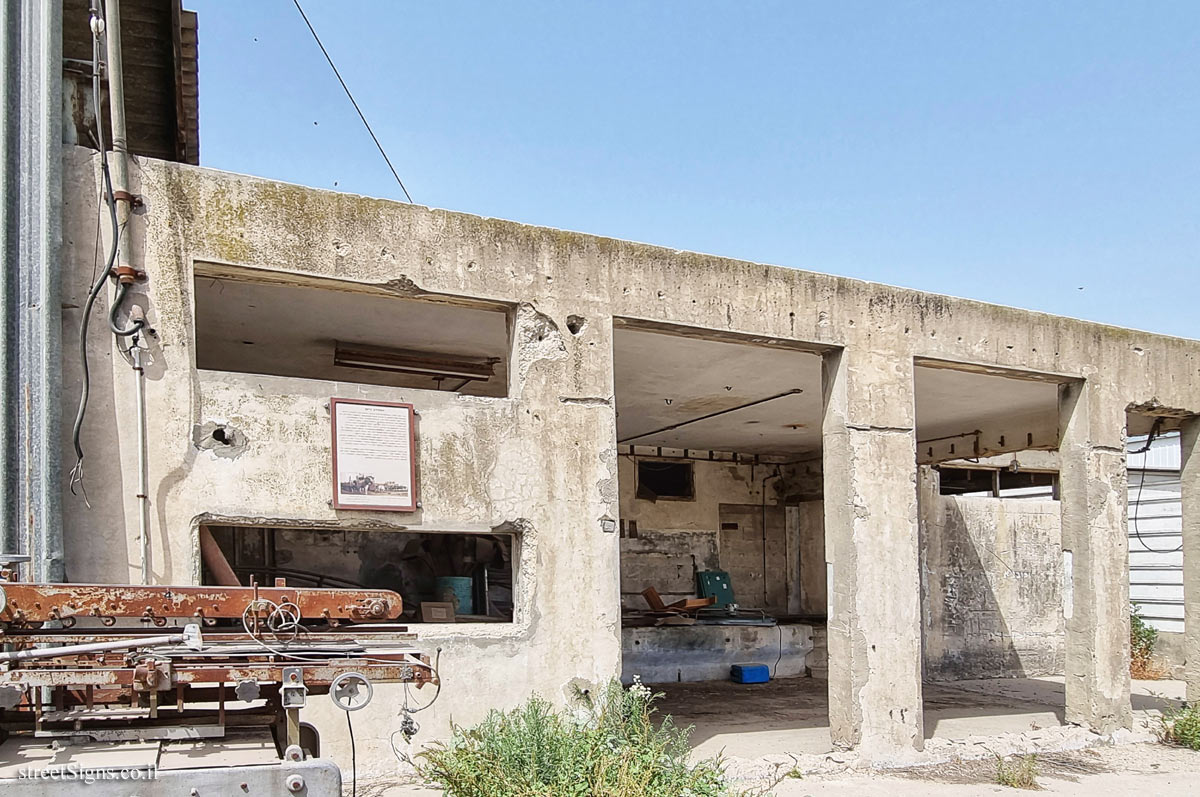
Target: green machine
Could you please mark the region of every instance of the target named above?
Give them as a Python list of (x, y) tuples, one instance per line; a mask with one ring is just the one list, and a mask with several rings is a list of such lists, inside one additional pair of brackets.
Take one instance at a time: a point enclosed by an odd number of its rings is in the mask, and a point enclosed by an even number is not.
[(713, 570), (696, 572), (697, 592), (703, 598), (715, 598), (715, 604), (695, 610), (696, 622), (703, 625), (727, 625), (772, 626), (776, 625), (776, 620), (761, 609), (739, 607), (736, 603), (730, 576), (726, 571)]
[(725, 571), (719, 570), (696, 571), (697, 594), (703, 598), (715, 598), (714, 608), (722, 608), (735, 603), (734, 595), (729, 574)]

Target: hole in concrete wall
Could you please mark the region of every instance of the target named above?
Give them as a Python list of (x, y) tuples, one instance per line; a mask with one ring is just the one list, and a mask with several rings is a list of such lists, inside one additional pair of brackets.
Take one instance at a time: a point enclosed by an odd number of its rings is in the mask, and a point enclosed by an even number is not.
[[(386, 589), (401, 594), (406, 622), (423, 622), (422, 603), (451, 603), (458, 622), (510, 622), (513, 617), (514, 573), (514, 536), (509, 534), (423, 533), (409, 532), (214, 526), (208, 528), (225, 559), (243, 585), (253, 577), (261, 584), (270, 585), (277, 578), (285, 578), (290, 586)], [(202, 575), (204, 584), (217, 584), (210, 562), (205, 561)]]
[(578, 335), (583, 331), (586, 326), (587, 322), (585, 318), (578, 315), (572, 314), (567, 317), (566, 325), (571, 334)]
[[(264, 281), (259, 272), (222, 269), (221, 276), (207, 276), (201, 263), (194, 281), (197, 366), (202, 369), (446, 391), (485, 396), (503, 396), (507, 394), (509, 346), (508, 308), (479, 302), (439, 301), (398, 295), (387, 289), (336, 280), (314, 278)], [(417, 291), (410, 282), (402, 281), (408, 292)]]
[(1006, 467), (975, 467), (969, 468), (944, 466), (938, 466), (939, 494), (950, 496), (1045, 499), (1054, 499), (1057, 495), (1058, 473), (1047, 471), (1013, 470)]
[(228, 423), (221, 421), (209, 421), (196, 425), (193, 429), (193, 443), (197, 449), (213, 452), (217, 457), (232, 458), (239, 456), (247, 448), (247, 440), (244, 433)]
[(693, 500), (695, 496), (693, 464), (689, 462), (649, 461), (639, 460), (637, 464), (637, 497), (646, 500), (674, 499), (679, 500)]

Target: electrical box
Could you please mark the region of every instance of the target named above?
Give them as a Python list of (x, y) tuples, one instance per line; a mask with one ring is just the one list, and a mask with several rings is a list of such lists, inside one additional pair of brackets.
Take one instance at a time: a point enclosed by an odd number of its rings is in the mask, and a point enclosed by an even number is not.
[(730, 577), (726, 571), (718, 570), (710, 570), (708, 571), (697, 571), (696, 578), (698, 595), (703, 598), (711, 597), (715, 599), (714, 607), (724, 607), (735, 603)]

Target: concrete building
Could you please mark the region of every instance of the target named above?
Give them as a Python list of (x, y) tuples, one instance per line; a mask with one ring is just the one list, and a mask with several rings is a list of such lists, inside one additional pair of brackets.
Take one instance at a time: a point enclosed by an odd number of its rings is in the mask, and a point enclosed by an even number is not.
[[(200, 530), (282, 529), (326, 534), (480, 534), (509, 540), (513, 620), (421, 627), (422, 637), (442, 645), (447, 694), (427, 730), (434, 735), (537, 691), (558, 696), (621, 672), (621, 601), (651, 582), (668, 597), (688, 593), (691, 559), (729, 571), (744, 602), (780, 614), (827, 616), (830, 721), (834, 741), (886, 759), (921, 747), (922, 676), (1066, 670), (1068, 719), (1106, 730), (1130, 723), (1125, 435), (1181, 425), (1189, 454), (1200, 397), (1199, 343), (827, 276), (468, 216), (146, 159), (135, 172), (145, 211), (132, 222), (136, 258), (148, 277), (134, 299), (151, 323), (145, 388), (150, 432), (151, 571), (156, 582), (201, 581)], [(93, 407), (83, 443), (107, 467), (89, 469), (90, 510), (74, 497), (64, 502), (67, 575), (77, 581), (128, 581), (139, 577), (132, 371), (111, 340), (95, 337)], [(419, 411), (417, 454), (421, 507), (410, 515), (332, 509), (328, 403), (332, 396), (412, 402)], [(1058, 450), (1058, 500), (992, 499), (935, 495), (927, 464), (1034, 450)], [(75, 327), (95, 248), (96, 156), (71, 148), (65, 157), (64, 325)], [(335, 340), (492, 361), (495, 376), (455, 391), (420, 376), (334, 365)], [(637, 465), (676, 461), (691, 464), (692, 500), (638, 498)], [(65, 408), (72, 408), (80, 374), (68, 358), (63, 372)], [(1018, 500), (1025, 514), (1062, 520), (1041, 526), (1006, 512)], [(391, 720), (382, 701), (373, 719), (381, 745)], [(362, 543), (340, 549), (360, 572)], [(1185, 524), (1194, 470), (1184, 461)]]
[[(618, 675), (664, 681), (722, 677), (731, 661), (778, 652), (777, 675), (826, 675), (830, 739), (874, 761), (909, 760), (922, 749), (925, 681), (1065, 673), (1065, 719), (1104, 732), (1131, 725), (1126, 437), (1180, 429), (1183, 556), (1190, 697), (1200, 700), (1200, 343), (905, 289), (310, 188), (139, 156), (130, 177), (141, 206), (129, 222), (132, 261), (146, 276), (130, 293), (154, 334), (141, 336), (148, 439), (148, 572), (155, 583), (205, 583), (200, 538), (211, 534), (240, 572), (395, 587), (412, 606), (439, 597), (434, 577), (471, 578), (473, 608), (456, 622), (416, 624), (423, 641), (440, 647), (443, 693), (435, 709), (422, 716), (422, 738), (436, 738), (537, 692), (557, 700)], [(128, 582), (140, 579), (136, 387), (127, 340), (97, 333), (90, 338), (91, 399), (83, 435), (88, 505), (61, 480), (65, 573), (76, 582)], [(334, 508), (330, 400), (336, 398), (411, 403), (418, 412), (414, 453), (420, 504), (409, 513)], [(99, 161), (96, 151), (68, 144), (62, 153), (61, 325), (76, 330), (95, 266)], [(780, 618), (775, 626), (623, 627), (623, 609), (642, 609), (642, 590), (653, 585), (667, 602), (695, 594), (696, 571), (727, 571), (739, 604)], [(360, 770), (388, 770), (399, 688), (356, 716)], [(75, 461), (69, 433), (82, 383), (78, 360), (62, 357), (62, 461)], [(103, 299), (95, 308), (95, 329), (107, 322)]]

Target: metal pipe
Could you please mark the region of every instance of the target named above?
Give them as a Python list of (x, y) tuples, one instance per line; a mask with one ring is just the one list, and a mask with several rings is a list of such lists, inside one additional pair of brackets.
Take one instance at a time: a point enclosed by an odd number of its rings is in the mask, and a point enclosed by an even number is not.
[(107, 641), (65, 646), (54, 648), (36, 648), (5, 652), (0, 652), (0, 662), (17, 661), (75, 655), (124, 649), (182, 644), (186, 643), (190, 637), (188, 633), (157, 637), (143, 637), (135, 639)]
[(618, 440), (618, 444), (624, 444), (634, 440), (674, 430), (695, 423), (790, 396), (802, 393), (802, 389), (796, 388), (778, 394), (755, 400), (732, 407), (710, 413), (643, 433), (637, 434)]
[(139, 516), (139, 541), (141, 549), (141, 584), (147, 585), (151, 583), (149, 525), (147, 450), (146, 429), (144, 371), (142, 363), (142, 350), (139, 345), (138, 335), (134, 335), (130, 352), (132, 359), (136, 390), (137, 455), (138, 481), (137, 495)]
[(123, 68), (121, 50), (121, 25), (119, 7), (119, 0), (107, 0), (104, 4), (108, 94), (112, 147), (111, 169), (114, 194), (118, 197), (117, 211), (118, 221), (118, 268), (129, 265), (130, 255), (128, 222), (130, 214), (130, 201), (120, 199), (128, 196), (128, 147), (123, 85)]

